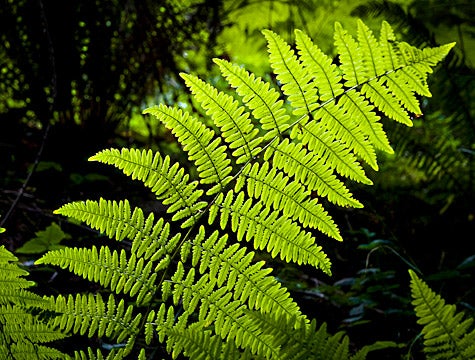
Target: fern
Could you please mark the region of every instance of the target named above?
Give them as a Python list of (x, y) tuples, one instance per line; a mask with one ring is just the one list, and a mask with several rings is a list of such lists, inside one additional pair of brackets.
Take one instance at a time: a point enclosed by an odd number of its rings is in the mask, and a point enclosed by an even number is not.
[(51, 312), (55, 310), (54, 305), (50, 298), (40, 296), (28, 290), (34, 283), (24, 278), (29, 273), (17, 265), (18, 259), (1, 245), (0, 250), (0, 353), (1, 359), (62, 359), (68, 357), (64, 353), (52, 347), (40, 344), (48, 343), (65, 338), (67, 334), (56, 327), (53, 321), (46, 316), (42, 317), (41, 313)]
[(456, 306), (447, 304), (441, 297), (430, 289), (427, 284), (418, 277), (414, 272), (410, 270), (411, 282), (412, 301), (419, 324), (423, 326), (422, 333), (424, 337), (424, 351), (427, 355), (428, 359), (455, 359), (459, 360), (472, 359), (475, 357), (475, 329), (473, 325), (474, 318), (464, 318), (464, 312), (456, 312)]
[(215, 60), (224, 78), (235, 91), (233, 95), (220, 91), (193, 75), (181, 74), (196, 101), (213, 122), (213, 130), (200, 117), (170, 106), (158, 105), (143, 111), (159, 119), (175, 136), (198, 172), (195, 180), (168, 157), (148, 150), (124, 149), (103, 150), (89, 159), (114, 166), (149, 188), (166, 207), (169, 217), (156, 219), (153, 213), (147, 215), (139, 208), (133, 208), (128, 201), (92, 200), (72, 202), (61, 207), (56, 213), (79, 220), (120, 242), (112, 250), (109, 246), (60, 249), (48, 252), (36, 263), (56, 265), (106, 288), (110, 293), (106, 301), (100, 293), (55, 298), (53, 308), (59, 313), (53, 322), (61, 331), (107, 338), (114, 350), (105, 355), (98, 349), (88, 348), (74, 353), (75, 359), (118, 359), (135, 355), (142, 360), (158, 352), (167, 352), (174, 358), (182, 355), (194, 359), (299, 359), (310, 358), (335, 359), (363, 359), (369, 351), (393, 345), (389, 343), (375, 343), (351, 355), (348, 338), (342, 333), (332, 335), (304, 315), (286, 288), (274, 277), (268, 264), (255, 256), (263, 252), (282, 261), (311, 266), (331, 275), (331, 261), (318, 243), (327, 237), (342, 241), (340, 230), (325, 207), (331, 205), (358, 208), (364, 206), (350, 192), (348, 180), (371, 184), (364, 171), (364, 162), (377, 170), (376, 150), (392, 151), (380, 121), (381, 113), (410, 126), (409, 113), (418, 109), (414, 94), (428, 94), (426, 79), (431, 70), (449, 51), (453, 44), (422, 51), (398, 41), (387, 23), (383, 23), (379, 41), (362, 22), (358, 22), (358, 37), (354, 40), (338, 23), (335, 28), (335, 42), (341, 65), (334, 64), (302, 31), (296, 31), (296, 51), (270, 29), (263, 32), (268, 44), (270, 62), (279, 84), (278, 88), (239, 66), (223, 60)]

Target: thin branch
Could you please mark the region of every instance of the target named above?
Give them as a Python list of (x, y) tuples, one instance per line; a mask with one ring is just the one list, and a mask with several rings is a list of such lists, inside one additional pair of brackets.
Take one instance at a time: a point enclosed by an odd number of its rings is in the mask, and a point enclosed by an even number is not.
[[(5, 224), (17, 206), (25, 191), (30, 181), (32, 176), (35, 172), (40, 161), (44, 149), (51, 125), (49, 119), (48, 119), (46, 127), (45, 127), (40, 147), (36, 155), (33, 165), (21, 187), (19, 190), (15, 199), (6, 213), (0, 221), (0, 228), (4, 227)], [(52, 40), (50, 34), (42, 0), (38, 0), (40, 11), (40, 18), (41, 16), (43, 30), (47, 41), (49, 58), (51, 69), (51, 80), (50, 84), (51, 90), (51, 96), (52, 100), (49, 104), (49, 115), (53, 114), (53, 105), (55, 101), (57, 88), (56, 83), (57, 79), (56, 78), (55, 55)]]

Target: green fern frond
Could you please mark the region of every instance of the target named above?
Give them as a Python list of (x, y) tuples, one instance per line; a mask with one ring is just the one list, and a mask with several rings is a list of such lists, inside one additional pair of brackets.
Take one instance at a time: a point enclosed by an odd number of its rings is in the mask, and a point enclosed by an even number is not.
[(143, 257), (138, 258), (133, 254), (128, 256), (125, 250), (117, 251), (112, 251), (107, 247), (103, 246), (98, 250), (94, 245), (91, 249), (81, 248), (66, 248), (48, 252), (35, 263), (39, 264), (46, 263), (58, 266), (84, 278), (108, 288), (117, 293), (124, 293), (136, 298), (139, 305), (150, 300), (155, 290), (154, 284), (158, 273), (153, 272), (153, 261), (145, 261)]
[[(50, 301), (30, 291), (23, 289), (19, 289), (18, 287), (8, 288), (8, 286), (4, 287), (5, 283), (0, 280), (0, 305), (11, 304), (16, 304), (23, 307), (27, 307), (48, 308)], [(9, 286), (13, 285), (10, 282)]]
[[(275, 33), (265, 30), (271, 66), (277, 77), (276, 87), (242, 68), (223, 60), (214, 59), (224, 77), (236, 93), (227, 95), (193, 75), (181, 74), (195, 100), (214, 123), (213, 130), (198, 118), (181, 109), (160, 105), (143, 111), (157, 118), (175, 135), (197, 171), (199, 180), (195, 180), (168, 157), (146, 150), (112, 149), (101, 151), (89, 159), (115, 166), (150, 189), (186, 231), (184, 237), (173, 228), (173, 224), (130, 206), (129, 201), (96, 201), (74, 202), (61, 207), (56, 213), (77, 219), (119, 241), (128, 239), (126, 250), (112, 250), (107, 246), (84, 249), (63, 249), (47, 253), (36, 263), (60, 266), (112, 290), (107, 301), (98, 294), (59, 296), (52, 307), (58, 314), (52, 322), (61, 332), (111, 338), (114, 349), (106, 358), (120, 359), (134, 352), (140, 360), (150, 357), (161, 345), (174, 358), (184, 356), (194, 359), (346, 359), (350, 357), (349, 340), (343, 333), (328, 334), (325, 327), (308, 320), (290, 294), (278, 281), (264, 262), (255, 259), (254, 252), (238, 243), (246, 239), (258, 253), (263, 251), (286, 262), (309, 265), (331, 275), (331, 263), (308, 227), (338, 240), (342, 239), (337, 226), (321, 204), (325, 201), (339, 206), (362, 207), (349, 190), (346, 179), (372, 184), (364, 171), (363, 161), (377, 170), (376, 150), (393, 152), (380, 121), (382, 114), (410, 125), (409, 112), (421, 111), (415, 95), (428, 93), (427, 76), (450, 47), (422, 51), (398, 42), (389, 25), (383, 23), (379, 39), (362, 23), (358, 23), (357, 40), (336, 24), (335, 39), (340, 65), (327, 56), (301, 31), (296, 31), (297, 51)], [(87, 349), (74, 355), (78, 359), (104, 359), (100, 350)], [(368, 351), (386, 345), (377, 344), (355, 353), (354, 359), (363, 359)], [(221, 230), (208, 231), (218, 220)], [(203, 225), (207, 216), (208, 226)]]
[(74, 352), (74, 360), (121, 360), (125, 358), (127, 354), (124, 348), (112, 349), (105, 357), (102, 353), (100, 349), (96, 349), (95, 353), (92, 348), (88, 347), (87, 352), (82, 350)]
[(14, 343), (25, 342), (29, 342), (34, 344), (39, 343), (51, 342), (57, 340), (65, 338), (66, 335), (56, 330), (54, 326), (50, 323), (41, 321), (36, 317), (30, 313), (26, 313), (22, 307), (14, 305), (12, 306), (8, 305), (1, 308), (0, 321), (3, 335), (10, 338)]
[(324, 233), (341, 241), (342, 239), (337, 226), (333, 220), (315, 198), (310, 198), (310, 192), (298, 182), (293, 181), (275, 168), (271, 168), (268, 162), (264, 162), (261, 166), (257, 163), (251, 166), (249, 165), (244, 168), (240, 176), (244, 177), (245, 181), (237, 181), (234, 191), (238, 193), (246, 183), (247, 196), (260, 200), (263, 204), (276, 210), (282, 211), (283, 215), (292, 219), (297, 220), (305, 227), (316, 228)]
[(227, 236), (223, 236), (218, 241), (218, 232), (216, 231), (204, 241), (204, 227), (199, 230), (203, 235), (199, 237), (200, 241), (193, 241), (193, 266), (199, 265), (200, 274), (208, 271), (211, 279), (216, 279), (217, 287), (223, 287), (234, 293), (234, 298), (248, 304), (250, 309), (260, 310), (261, 312), (294, 319), (303, 316), (298, 306), (289, 295), (288, 291), (272, 276), (270, 276), (271, 269), (263, 268), (266, 264), (262, 261), (253, 264), (254, 252), (247, 252), (236, 243), (226, 248)]
[(94, 334), (100, 337), (104, 336), (115, 341), (119, 344), (126, 340), (133, 339), (139, 332), (138, 326), (141, 319), (141, 313), (134, 315), (134, 307), (131, 305), (126, 306), (125, 301), (121, 300), (117, 303), (114, 296), (111, 293), (106, 303), (100, 294), (89, 294), (85, 295), (77, 294), (76, 296), (70, 295), (67, 298), (61, 295), (56, 298), (55, 308), (61, 315), (54, 318), (54, 324), (60, 329), (66, 332), (71, 332), (92, 337)]
[(261, 203), (253, 204), (251, 199), (244, 200), (244, 193), (240, 192), (234, 199), (234, 193), (232, 190), (227, 193), (226, 198), (220, 195), (211, 207), (218, 207), (221, 213), (220, 224), (224, 230), (229, 218), (231, 219), (231, 228), (236, 234), (239, 241), (244, 238), (248, 241), (253, 241), (254, 248), (260, 250), (266, 249), (273, 258), (279, 256), (282, 260), (295, 262), (299, 264), (308, 264), (321, 269), (330, 275), (330, 261), (323, 252), (321, 247), (316, 245), (314, 237), (308, 232), (303, 231), (298, 224), (284, 217), (280, 217), (278, 211), (272, 211)]
[(231, 86), (235, 88), (237, 93), (242, 97), (242, 101), (251, 109), (253, 117), (261, 122), (262, 129), (266, 131), (263, 139), (267, 140), (273, 139), (276, 136), (281, 136), (282, 133), (289, 128), (289, 124), (290, 117), (283, 106), (283, 100), (279, 99), (279, 93), (267, 82), (258, 77), (235, 64), (233, 64), (221, 59), (214, 59), (214, 61), (219, 67), (222, 74)]
[[(132, 212), (128, 200), (118, 202), (101, 199), (98, 201), (72, 202), (61, 207), (55, 212), (84, 222), (92, 228), (100, 231), (109, 237), (119, 240), (126, 238), (132, 241), (132, 251), (138, 257), (142, 257), (146, 260), (150, 259), (153, 261), (168, 259), (170, 254), (175, 250), (181, 237), (181, 233), (176, 233), (173, 237), (169, 238), (170, 232), (170, 224), (161, 219), (155, 222), (153, 213), (149, 214), (145, 220), (143, 212), (140, 208), (135, 208)], [(154, 270), (159, 271), (160, 263)]]
[(224, 190), (225, 186), (230, 182), (232, 178), (229, 174), (231, 173), (230, 160), (225, 153), (226, 147), (220, 144), (220, 139), (215, 136), (214, 131), (209, 129), (200, 121), (188, 113), (178, 109), (165, 106), (163, 104), (144, 110), (144, 113), (153, 115), (159, 119), (162, 123), (176, 135), (184, 150), (188, 152), (188, 158), (196, 164), (200, 179), (201, 184), (216, 184), (207, 191), (208, 196)]
[(447, 304), (441, 296), (432, 291), (425, 282), (418, 277), (412, 270), (409, 270), (411, 278), (411, 290), (415, 312), (418, 318), (417, 322), (423, 326), (422, 333), (424, 337), (424, 351), (427, 355), (429, 359), (443, 359), (466, 360), (475, 358), (475, 329), (473, 326), (474, 318), (468, 318), (464, 319), (464, 313), (460, 312), (456, 312), (456, 306)]
[(232, 156), (237, 157), (236, 164), (244, 163), (250, 160), (260, 152), (261, 148), (259, 145), (263, 139), (257, 136), (259, 132), (253, 125), (249, 117), (249, 113), (245, 111), (244, 107), (240, 106), (236, 100), (230, 95), (220, 92), (215, 88), (193, 75), (181, 73), (181, 76), (191, 91), (195, 98), (207, 112), (217, 127), (221, 129), (221, 134), (229, 144), (229, 148), (233, 150)]
[(277, 169), (281, 169), (287, 174), (294, 177), (298, 181), (302, 183), (311, 191), (316, 191), (319, 196), (326, 197), (331, 202), (341, 206), (349, 206), (357, 208), (364, 207), (361, 203), (353, 198), (352, 195), (343, 183), (334, 175), (332, 171), (324, 161), (310, 153), (303, 147), (301, 143), (296, 144), (285, 139), (276, 146), (270, 146), (267, 150), (264, 156), (264, 160), (268, 160), (272, 155), (272, 163)]
[[(269, 60), (277, 79), (282, 84), (281, 88), (283, 92), (287, 97), (292, 106), (294, 115), (299, 116), (306, 115), (310, 113), (318, 107), (318, 99), (317, 90), (313, 85), (311, 77), (301, 65), (297, 57), (294, 52), (286, 42), (277, 34), (269, 30), (262, 31), (268, 43)], [(305, 124), (305, 119), (301, 121)]]
[[(278, 350), (273, 342), (266, 337), (260, 336), (261, 330), (252, 324), (251, 320), (245, 316), (246, 311), (246, 307), (240, 300), (233, 300), (231, 292), (227, 292), (226, 288), (222, 287), (215, 290), (216, 280), (210, 279), (208, 274), (204, 274), (195, 284), (191, 284), (190, 273), (186, 276), (181, 276), (173, 279), (175, 291), (177, 290), (186, 294), (184, 298), (189, 298), (185, 303), (192, 307), (184, 307), (185, 311), (179, 318), (176, 325), (180, 329), (180, 322), (186, 323), (190, 315), (189, 311), (194, 311), (193, 305), (198, 302), (194, 299), (199, 299), (200, 305), (198, 316), (198, 321), (201, 327), (212, 326), (214, 332), (224, 340), (228, 342), (234, 342), (238, 348), (249, 349), (253, 354), (267, 358), (271, 358), (278, 355)], [(170, 308), (165, 319), (164, 309), (161, 313), (162, 319), (160, 319), (158, 312), (156, 321), (161, 327), (171, 326), (174, 322), (171, 318), (174, 313)], [(162, 329), (162, 337), (166, 336), (167, 331)]]
[(34, 285), (34, 282), (27, 280), (22, 276), (29, 275), (27, 271), (19, 267), (16, 263), (19, 259), (10, 252), (2, 245), (0, 248), (0, 291), (16, 290), (21, 289), (25, 289)]
[(247, 359), (251, 360), (260, 359), (265, 359), (262, 357), (257, 357), (251, 353), (248, 349), (242, 350), (238, 349), (233, 341), (225, 341), (218, 335), (214, 335), (211, 330), (204, 330), (199, 323), (191, 323), (188, 327), (184, 328), (180, 322), (173, 322), (174, 315), (173, 308), (170, 307), (165, 316), (165, 306), (162, 304), (156, 316), (152, 317), (153, 321), (149, 323), (150, 328), (156, 327), (158, 331), (166, 342), (167, 350), (171, 353), (173, 357), (177, 357), (182, 353), (186, 356), (192, 359), (200, 359), (213, 360), (217, 359), (236, 360)]
[(16, 360), (26, 360), (37, 359), (41, 360), (60, 359), (69, 359), (68, 355), (56, 349), (42, 345), (37, 345), (30, 343), (25, 343), (14, 343), (7, 349), (0, 347), (0, 355), (2, 359), (6, 359), (13, 358)]
[(54, 311), (54, 303), (51, 298), (43, 297), (25, 289), (31, 287), (34, 283), (23, 278), (29, 273), (18, 265), (16, 256), (1, 246), (0, 251), (0, 327), (2, 336), (0, 336), (0, 355), (2, 359), (32, 359), (62, 359), (68, 356), (55, 348), (38, 344), (64, 339), (67, 335), (55, 327), (51, 320), (46, 320), (35, 314)]
[(125, 174), (133, 179), (139, 180), (155, 194), (158, 200), (162, 200), (163, 204), (168, 206), (167, 213), (174, 213), (172, 220), (179, 220), (185, 218), (193, 218), (182, 225), (184, 227), (192, 225), (196, 220), (195, 215), (207, 205), (205, 201), (198, 201), (204, 191), (197, 188), (198, 183), (195, 181), (189, 182), (189, 175), (185, 173), (184, 169), (179, 167), (178, 163), (171, 165), (169, 156), (162, 158), (159, 153), (154, 153), (150, 150), (143, 150), (122, 148), (120, 151), (116, 149), (109, 149), (101, 151), (89, 159), (91, 161), (99, 161), (106, 164), (110, 164), (122, 170)]
[(55, 213), (74, 218), (85, 223), (92, 228), (104, 233), (109, 237), (121, 241), (126, 238), (133, 240), (136, 235), (142, 231), (145, 221), (143, 213), (140, 208), (135, 208), (132, 213), (130, 205), (127, 200), (117, 202), (115, 201), (109, 201), (102, 198), (98, 201), (89, 200), (85, 202), (81, 201), (69, 203), (56, 210)]

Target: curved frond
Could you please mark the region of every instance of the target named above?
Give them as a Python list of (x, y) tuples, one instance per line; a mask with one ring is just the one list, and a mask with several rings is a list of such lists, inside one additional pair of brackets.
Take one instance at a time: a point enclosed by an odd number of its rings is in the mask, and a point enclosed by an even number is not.
[(66, 297), (60, 295), (56, 299), (56, 311), (62, 314), (54, 319), (54, 324), (60, 329), (66, 332), (72, 332), (90, 337), (94, 335), (101, 337), (106, 337), (121, 343), (129, 338), (134, 338), (139, 332), (138, 328), (141, 318), (141, 314), (133, 315), (133, 305), (126, 306), (125, 301), (121, 300), (117, 303), (113, 295), (110, 295), (106, 302), (102, 298), (99, 294), (89, 294), (85, 295), (77, 294), (76, 296), (70, 295)]
[(188, 219), (182, 226), (184, 227), (192, 225), (196, 220), (194, 216), (208, 204), (203, 201), (198, 201), (202, 195), (203, 191), (197, 188), (198, 183), (195, 181), (189, 182), (189, 175), (185, 173), (184, 169), (179, 167), (178, 163), (171, 165), (169, 156), (162, 158), (159, 153), (154, 153), (150, 150), (143, 150), (122, 148), (120, 151), (117, 149), (109, 149), (101, 151), (88, 160), (99, 161), (103, 163), (113, 165), (121, 170), (127, 175), (142, 182), (145, 186), (150, 188), (151, 190), (163, 204), (168, 206), (167, 212), (174, 213), (172, 220)]
[(178, 140), (182, 145), (184, 151), (188, 152), (188, 158), (196, 164), (198, 173), (201, 179), (200, 182), (204, 184), (216, 184), (207, 191), (208, 196), (223, 190), (232, 178), (229, 174), (231, 173), (230, 161), (225, 153), (226, 147), (220, 144), (220, 138), (215, 137), (214, 131), (206, 127), (201, 121), (180, 109), (169, 107), (162, 104), (158, 106), (154, 106), (143, 111), (144, 114), (151, 114), (160, 120), (173, 134), (177, 136)]
[(460, 360), (471, 359), (475, 357), (475, 329), (473, 326), (474, 318), (469, 318), (463, 319), (465, 315), (461, 312), (456, 312), (456, 306), (447, 304), (440, 296), (432, 291), (425, 282), (420, 279), (412, 270), (409, 270), (411, 278), (411, 290), (415, 312), (418, 318), (418, 323), (424, 326), (422, 332), (424, 336), (424, 351), (430, 359), (456, 359)]
[[(245, 178), (247, 194), (252, 198), (258, 199), (267, 207), (271, 207), (275, 210), (282, 211), (283, 215), (294, 220), (298, 221), (305, 227), (316, 228), (328, 235), (338, 240), (342, 240), (337, 226), (322, 205), (314, 198), (310, 198), (310, 192), (299, 182), (293, 181), (275, 168), (269, 166), (269, 162), (264, 162), (261, 166), (257, 163), (245, 167), (240, 176)], [(236, 192), (240, 191), (245, 182), (237, 181), (235, 189)]]
[(302, 230), (298, 224), (284, 217), (280, 217), (278, 212), (272, 211), (268, 207), (264, 207), (261, 203), (253, 204), (251, 199), (245, 200), (242, 191), (234, 198), (232, 190), (227, 193), (226, 197), (220, 196), (212, 207), (218, 207), (221, 213), (220, 224), (223, 229), (226, 225), (230, 217), (231, 221), (231, 227), (232, 231), (237, 233), (237, 237), (239, 241), (243, 239), (249, 241), (253, 240), (254, 249), (265, 250), (273, 257), (280, 256), (281, 259), (288, 262), (292, 261), (301, 264), (309, 264), (320, 269), (329, 274), (331, 273), (330, 266), (330, 262), (323, 252), (321, 247), (315, 244), (315, 240), (311, 233)]
[(158, 274), (153, 271), (153, 263), (150, 261), (144, 261), (144, 258), (137, 258), (134, 254), (127, 256), (125, 250), (117, 251), (112, 251), (107, 247), (103, 246), (98, 250), (94, 245), (91, 249), (81, 248), (65, 248), (49, 252), (35, 262), (38, 264), (47, 264), (56, 265), (73, 273), (91, 281), (96, 282), (118, 293), (124, 293), (137, 298), (137, 303), (148, 302), (155, 291), (155, 280)]

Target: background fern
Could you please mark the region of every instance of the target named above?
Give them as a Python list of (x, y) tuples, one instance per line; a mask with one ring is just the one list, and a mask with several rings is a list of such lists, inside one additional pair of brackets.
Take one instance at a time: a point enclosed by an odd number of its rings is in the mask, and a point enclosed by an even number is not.
[[(319, 328), (300, 309), (287, 290), (277, 281), (267, 263), (255, 257), (258, 252), (265, 252), (281, 261), (313, 266), (330, 275), (331, 263), (317, 240), (329, 236), (341, 241), (339, 230), (325, 208), (331, 204), (344, 207), (363, 207), (349, 190), (346, 178), (369, 184), (361, 162), (377, 168), (376, 149), (391, 152), (379, 120), (382, 114), (407, 125), (412, 124), (409, 112), (419, 110), (414, 93), (428, 95), (427, 77), (454, 44), (420, 50), (396, 39), (389, 24), (383, 22), (378, 40), (363, 22), (358, 21), (358, 37), (353, 39), (339, 23), (335, 24), (335, 42), (341, 65), (333, 64), (303, 32), (296, 32), (298, 53), (276, 33), (266, 29), (270, 62), (279, 83), (278, 89), (249, 72), (223, 60), (216, 61), (223, 75), (236, 90), (236, 100), (219, 92), (194, 76), (182, 75), (197, 100), (213, 121), (211, 128), (200, 118), (180, 109), (164, 105), (154, 106), (144, 111), (160, 120), (176, 137), (199, 175), (194, 179), (170, 159), (146, 150), (103, 150), (90, 159), (114, 166), (151, 189), (166, 207), (171, 219), (156, 218), (126, 201), (91, 200), (68, 203), (55, 212), (79, 220), (120, 242), (122, 249), (112, 250), (108, 247), (68, 248), (48, 252), (35, 263), (57, 265), (106, 288), (110, 294), (107, 298), (99, 293), (56, 298), (52, 306), (58, 314), (53, 323), (62, 331), (90, 336), (106, 337), (114, 349), (108, 356), (112, 359), (135, 355), (142, 359), (160, 349), (176, 357), (182, 354), (191, 358), (308, 358), (316, 353), (325, 358), (350, 358), (349, 341), (343, 334), (329, 335), (324, 326)], [(355, 354), (355, 358), (363, 358), (368, 351), (393, 345), (377, 343)], [(74, 353), (76, 358), (102, 356), (100, 350)], [(313, 343), (313, 336), (322, 341)]]
[(419, 324), (423, 326), (422, 333), (424, 340), (424, 351), (427, 355), (427, 359), (458, 359), (456, 360), (473, 359), (475, 356), (475, 329), (473, 326), (474, 318), (466, 317), (463, 312), (456, 312), (456, 305), (446, 304), (444, 299), (429, 288), (429, 286), (422, 280), (410, 269), (412, 301)]

